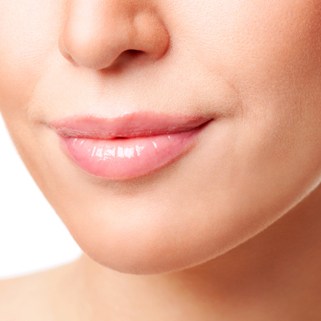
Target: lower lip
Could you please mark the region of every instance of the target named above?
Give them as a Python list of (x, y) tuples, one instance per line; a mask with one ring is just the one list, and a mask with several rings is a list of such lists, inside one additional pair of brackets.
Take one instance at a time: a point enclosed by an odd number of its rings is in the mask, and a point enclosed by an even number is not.
[(112, 139), (108, 140), (68, 137), (62, 137), (63, 149), (72, 161), (86, 172), (95, 176), (110, 180), (124, 180), (143, 176), (151, 173), (178, 159), (184, 154), (191, 149), (201, 128), (198, 128), (190, 131), (171, 134), (123, 139)]

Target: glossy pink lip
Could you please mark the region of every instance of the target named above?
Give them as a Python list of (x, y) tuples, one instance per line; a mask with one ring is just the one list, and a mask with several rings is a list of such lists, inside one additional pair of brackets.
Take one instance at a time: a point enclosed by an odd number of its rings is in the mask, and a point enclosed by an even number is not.
[(68, 118), (51, 122), (48, 126), (54, 129), (61, 138), (63, 151), (81, 168), (90, 174), (111, 180), (124, 180), (146, 175), (174, 161), (193, 146), (198, 133), (212, 119), (199, 116), (168, 115), (151, 113), (133, 113), (114, 118), (99, 118), (91, 116)]

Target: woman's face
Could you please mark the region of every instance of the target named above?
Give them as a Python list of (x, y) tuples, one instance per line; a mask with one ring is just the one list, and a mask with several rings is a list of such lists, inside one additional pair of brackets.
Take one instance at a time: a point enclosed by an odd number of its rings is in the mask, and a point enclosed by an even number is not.
[[(97, 262), (117, 270), (130, 273), (158, 273), (184, 269), (213, 259), (258, 233), (279, 218), (317, 186), (321, 176), (321, 3), (316, 0), (213, 0), (209, 1), (181, 0), (130, 1), (110, 0), (3, 0), (0, 4), (0, 109), (12, 137), (23, 160), (46, 197), (84, 251)], [(66, 117), (93, 114), (103, 117), (117, 117), (122, 113), (150, 112), (214, 118), (200, 133), (194, 146), (179, 159), (149, 174), (126, 180), (105, 179), (85, 172), (62, 152), (57, 133), (49, 126), (50, 122)], [(139, 55), (127, 50), (140, 50)]]

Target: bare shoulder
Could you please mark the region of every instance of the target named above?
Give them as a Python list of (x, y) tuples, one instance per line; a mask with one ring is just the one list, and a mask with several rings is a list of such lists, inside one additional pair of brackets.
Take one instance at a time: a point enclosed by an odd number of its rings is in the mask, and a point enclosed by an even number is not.
[(63, 285), (72, 266), (70, 263), (66, 265), (44, 271), (13, 278), (0, 280), (0, 320), (12, 321), (29, 320), (37, 321), (44, 320), (49, 321), (54, 320), (55, 317), (52, 312), (57, 305), (57, 311), (59, 308), (59, 300), (57, 299), (63, 290)]
[[(37, 310), (44, 302), (44, 286), (45, 286), (43, 278), (38, 274), (27, 275), (22, 277), (0, 280), (0, 319), (3, 320), (15, 321), (24, 318), (33, 317), (32, 312)], [(38, 301), (40, 297), (41, 302)]]

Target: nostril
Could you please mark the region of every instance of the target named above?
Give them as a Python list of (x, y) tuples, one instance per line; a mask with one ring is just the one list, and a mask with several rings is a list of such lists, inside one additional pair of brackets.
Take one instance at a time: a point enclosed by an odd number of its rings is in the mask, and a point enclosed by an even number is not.
[(144, 54), (144, 52), (140, 50), (132, 49), (130, 49), (125, 51), (122, 53), (131, 57), (134, 57), (139, 56), (143, 54)]
[(124, 52), (126, 52), (130, 54), (133, 54), (134, 55), (142, 53), (142, 51), (140, 50), (133, 49), (129, 49)]
[(113, 63), (112, 66), (108, 66), (108, 68), (101, 68), (100, 72), (104, 73), (108, 72), (109, 74), (112, 73), (117, 73), (121, 71), (124, 67), (130, 65), (128, 64), (134, 63), (134, 65), (136, 61), (138, 64), (140, 60), (139, 58), (146, 55), (145, 51), (133, 49), (129, 49), (124, 51), (123, 51)]
[(135, 61), (142, 56), (145, 55), (145, 52), (141, 50), (131, 49), (130, 49), (122, 52), (120, 56), (118, 57), (116, 65), (120, 66), (119, 65), (131, 63), (131, 62)]

